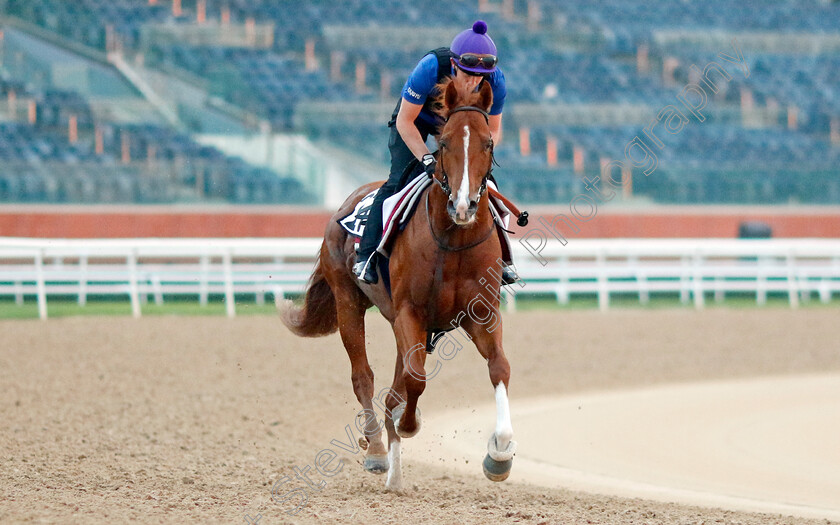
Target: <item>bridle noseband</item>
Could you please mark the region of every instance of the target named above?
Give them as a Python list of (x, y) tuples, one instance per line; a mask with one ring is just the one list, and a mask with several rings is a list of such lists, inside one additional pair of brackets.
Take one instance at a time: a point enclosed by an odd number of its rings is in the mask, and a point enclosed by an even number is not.
[[(452, 190), (449, 184), (447, 174), (443, 162), (443, 149), (439, 150), (438, 161), (442, 178), (443, 179), (439, 179), (432, 174), (432, 179), (443, 191), (447, 198), (451, 198)], [(447, 122), (454, 113), (468, 111), (480, 113), (484, 117), (487, 124), (489, 125), (489, 113), (483, 109), (476, 106), (460, 106), (450, 111), (449, 115), (446, 120)], [(478, 192), (478, 197), (477, 202), (486, 191), (488, 178), (492, 175), (492, 167), (495, 162), (493, 149), (491, 144), (491, 162), (490, 167), (483, 177)]]

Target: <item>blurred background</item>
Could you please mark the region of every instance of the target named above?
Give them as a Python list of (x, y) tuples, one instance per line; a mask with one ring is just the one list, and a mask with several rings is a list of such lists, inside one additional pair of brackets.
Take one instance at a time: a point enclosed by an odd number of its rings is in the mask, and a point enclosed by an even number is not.
[[(767, 0), (757, 3), (717, 0), (699, 2), (655, 0), (432, 0), (423, 2), (351, 0), (0, 0), (0, 204), (144, 204), (225, 206), (234, 205), (308, 205), (315, 218), (296, 225), (302, 235), (319, 236), (328, 216), (358, 184), (386, 178), (388, 159), (386, 123), (409, 72), (426, 51), (445, 44), (479, 17), (487, 21), (507, 78), (508, 92), (496, 174), (502, 190), (519, 204), (567, 207), (571, 198), (586, 191), (582, 179), (599, 175), (603, 163), (624, 157), (624, 148), (689, 83), (699, 79), (691, 70), (715, 60), (733, 74), (707, 102), (702, 123), (693, 119), (678, 136), (664, 134), (657, 171), (646, 177), (640, 167), (624, 171), (621, 192), (607, 207), (637, 214), (676, 206), (761, 205), (764, 216), (786, 207), (840, 205), (840, 3), (811, 0)], [(101, 228), (38, 230), (46, 236), (123, 236), (125, 232)], [(195, 230), (189, 235), (289, 235), (295, 231)], [(649, 236), (644, 230), (624, 231), (616, 226), (591, 228), (584, 236)], [(750, 71), (748, 79), (718, 53), (733, 55), (734, 36)], [(18, 220), (8, 218), (3, 235), (36, 235)], [(726, 237), (737, 231), (727, 222)], [(705, 230), (682, 232), (704, 236)]]

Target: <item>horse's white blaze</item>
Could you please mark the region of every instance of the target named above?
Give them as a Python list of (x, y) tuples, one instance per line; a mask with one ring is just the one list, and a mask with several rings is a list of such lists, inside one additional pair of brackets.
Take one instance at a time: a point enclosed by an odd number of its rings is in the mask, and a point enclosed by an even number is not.
[(387, 474), (386, 487), (387, 489), (397, 491), (402, 491), (401, 460), (400, 441), (390, 441), (388, 456), (389, 460), (389, 469)]
[(500, 381), (495, 390), (497, 413), (497, 417), (495, 433), (499, 451), (505, 451), (513, 436), (513, 432), (510, 413), (508, 396), (504, 382)]
[(470, 185), (469, 176), (469, 143), (470, 133), (469, 128), (466, 124), (464, 127), (464, 169), (460, 187), (457, 196), (456, 214), (459, 219), (463, 220), (467, 220), (467, 212), (469, 204), (469, 189)]

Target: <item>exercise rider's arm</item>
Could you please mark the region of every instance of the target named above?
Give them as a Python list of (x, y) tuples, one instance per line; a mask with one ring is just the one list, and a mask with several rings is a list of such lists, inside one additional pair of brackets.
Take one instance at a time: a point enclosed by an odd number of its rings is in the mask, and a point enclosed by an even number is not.
[(501, 142), (502, 138), (502, 115), (501, 113), (497, 115), (490, 115), (488, 120), (490, 129), (491, 137), (493, 141), (494, 147), (498, 147)]
[(419, 104), (411, 103), (404, 98), (402, 99), (396, 121), (396, 128), (401, 137), (412, 153), (418, 160), (422, 160), (422, 156), (430, 152), (414, 122), (418, 116), (423, 106)]
[[(422, 138), (414, 123), (422, 108), (422, 105), (413, 103), (403, 99), (400, 106), (396, 121), (396, 128), (403, 140), (414, 155), (418, 160), (422, 160), (423, 155), (429, 153), (428, 148)], [(502, 137), (502, 113), (489, 116), (489, 123), (491, 136), (496, 147), (501, 143)]]

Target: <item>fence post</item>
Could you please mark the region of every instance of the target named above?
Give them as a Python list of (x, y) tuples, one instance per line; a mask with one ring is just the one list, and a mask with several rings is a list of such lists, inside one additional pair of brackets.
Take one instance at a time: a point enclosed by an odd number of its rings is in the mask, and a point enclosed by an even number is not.
[(79, 259), (79, 271), (80, 277), (79, 281), (78, 304), (81, 308), (86, 305), (87, 293), (87, 283), (88, 259), (87, 255), (81, 255)]
[(605, 254), (603, 250), (599, 250), (596, 256), (596, 265), (598, 284), (598, 302), (600, 311), (605, 312), (608, 310), (610, 297), (609, 298), (608, 279), (606, 265)]
[(15, 302), (17, 306), (24, 306), (24, 294), (23, 283), (20, 281), (15, 281), (14, 286)]
[(568, 257), (562, 256), (557, 259), (557, 263), (559, 271), (559, 281), (557, 291), (558, 301), (563, 305), (567, 305), (570, 299), (568, 283), (569, 283), (569, 261)]
[(647, 274), (644, 270), (642, 265), (639, 260), (638, 256), (634, 255), (630, 255), (627, 260), (630, 267), (635, 269), (635, 276), (638, 287), (638, 292), (640, 304), (645, 305), (649, 304), (650, 298), (650, 290), (647, 278)]
[(228, 317), (231, 318), (235, 317), (234, 290), (234, 286), (232, 272), (232, 260), (231, 249), (226, 249), (223, 255), (223, 267), (225, 283), (225, 294), (226, 312)]
[(795, 269), (795, 256), (794, 251), (791, 247), (786, 256), (786, 263), (788, 291), (790, 306), (791, 308), (795, 309), (799, 307), (799, 295), (798, 284)]
[(209, 286), (208, 282), (210, 265), (209, 256), (205, 254), (200, 257), (200, 270), (199, 293), (200, 307), (206, 307), (208, 303)]
[(680, 256), (681, 264), (680, 291), (680, 300), (683, 305), (687, 305), (689, 303), (690, 295), (690, 260), (688, 256)]
[[(826, 304), (830, 303), (833, 295), (832, 286), (833, 277), (822, 277), (820, 295), (821, 302)], [(832, 269), (832, 275), (836, 276), (840, 276), (840, 257), (832, 257), (831, 267)]]
[(702, 264), (703, 256), (698, 248), (693, 257), (693, 270), (692, 274), (693, 284), (693, 290), (695, 302), (695, 307), (697, 310), (701, 310), (705, 307), (704, 285), (703, 281)]
[(47, 302), (44, 269), (44, 249), (38, 249), (35, 256), (36, 276), (36, 281), (37, 297), (39, 317), (42, 321), (48, 319)]
[(721, 304), (725, 299), (725, 281), (721, 276), (716, 276), (714, 283), (714, 299), (716, 303)]
[(160, 275), (155, 274), (151, 276), (151, 282), (155, 300), (155, 304), (158, 306), (163, 306), (164, 302), (162, 285)]
[(127, 260), (129, 268), (129, 292), (132, 311), (133, 318), (141, 318), (141, 312), (137, 268), (137, 249), (132, 249), (127, 256)]
[(502, 285), (500, 292), (504, 300), (505, 304), (505, 311), (508, 313), (512, 313), (516, 311), (516, 304), (515, 306), (516, 294), (514, 293), (508, 293)]
[(766, 304), (767, 296), (767, 281), (766, 277), (767, 257), (763, 256), (758, 256), (756, 259), (756, 301), (757, 305), (762, 306)]

